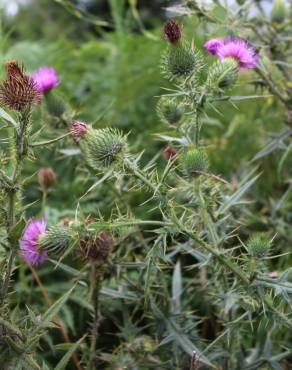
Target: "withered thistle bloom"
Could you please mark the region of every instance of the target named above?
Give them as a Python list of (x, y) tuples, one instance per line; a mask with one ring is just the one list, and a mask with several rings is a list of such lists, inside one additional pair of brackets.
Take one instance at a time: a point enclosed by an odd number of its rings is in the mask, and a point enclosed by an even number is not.
[(114, 242), (112, 236), (106, 231), (102, 231), (97, 237), (93, 238), (84, 238), (80, 240), (78, 250), (81, 257), (86, 260), (93, 262), (105, 262), (109, 257), (112, 251)]
[(174, 44), (180, 41), (182, 33), (181, 32), (181, 28), (179, 24), (174, 20), (169, 20), (169, 21), (165, 23), (164, 30), (164, 35), (167, 41), (171, 43), (172, 44)]
[(39, 104), (42, 100), (42, 96), (37, 87), (36, 83), (32, 78), (25, 74), (23, 66), (19, 64), (15, 61), (10, 61), (6, 63), (7, 75), (6, 79), (0, 87), (0, 103), (14, 110), (18, 111), (22, 111), (27, 108), (35, 104)]
[(39, 169), (37, 176), (38, 176), (38, 182), (42, 190), (42, 191), (46, 191), (50, 188), (56, 183), (57, 177), (57, 176), (53, 169), (48, 167), (44, 167), (44, 168)]

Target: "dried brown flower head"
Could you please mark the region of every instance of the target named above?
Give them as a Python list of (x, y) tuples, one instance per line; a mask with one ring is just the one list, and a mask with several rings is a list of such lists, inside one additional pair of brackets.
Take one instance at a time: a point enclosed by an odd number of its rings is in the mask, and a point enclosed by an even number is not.
[(18, 111), (22, 111), (26, 108), (34, 104), (40, 103), (42, 99), (42, 94), (38, 90), (36, 84), (33, 79), (24, 73), (24, 68), (15, 61), (10, 61), (6, 63), (7, 75), (6, 79), (0, 87), (0, 103), (14, 110)]
[(57, 176), (53, 169), (48, 167), (44, 167), (44, 168), (39, 169), (38, 174), (38, 182), (42, 190), (42, 191), (46, 191), (50, 188), (55, 184), (57, 180)]
[(97, 237), (93, 239), (87, 238), (80, 240), (79, 245), (79, 253), (81, 257), (85, 260), (94, 261), (105, 262), (108, 258), (112, 251), (114, 242), (112, 236), (106, 231), (102, 231)]

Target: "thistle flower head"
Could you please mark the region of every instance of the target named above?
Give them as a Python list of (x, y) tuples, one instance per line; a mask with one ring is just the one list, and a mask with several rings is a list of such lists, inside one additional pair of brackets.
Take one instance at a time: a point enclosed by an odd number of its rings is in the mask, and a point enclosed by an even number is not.
[(76, 143), (80, 143), (79, 142), (83, 136), (84, 137), (90, 128), (86, 123), (79, 121), (73, 121), (72, 125), (71, 126), (70, 131)]
[(93, 238), (87, 237), (80, 240), (78, 250), (80, 255), (84, 260), (88, 260), (94, 262), (105, 262), (109, 257), (113, 247), (113, 239), (111, 235), (106, 231), (101, 231), (99, 235)]
[(230, 87), (236, 83), (238, 77), (239, 69), (238, 64), (236, 60), (232, 58), (227, 58), (222, 61), (218, 61), (210, 67), (207, 79), (207, 86), (212, 89), (213, 88), (218, 89), (218, 88), (222, 89)]
[(205, 152), (201, 149), (194, 148), (190, 148), (183, 154), (182, 159), (182, 165), (186, 173), (190, 176), (197, 176), (201, 173), (200, 172), (208, 170), (209, 166), (209, 163), (208, 158)]
[(32, 73), (31, 78), (35, 81), (38, 91), (42, 93), (45, 93), (49, 91), (55, 87), (59, 84), (59, 80), (58, 75), (55, 69), (54, 68), (46, 67), (42, 67)]
[(81, 143), (81, 148), (88, 163), (93, 169), (98, 170), (109, 167), (114, 164), (118, 163), (123, 156), (126, 150), (126, 139), (119, 130), (108, 128), (103, 129), (97, 129), (99, 130), (90, 129), (83, 139)]
[(223, 60), (227, 58), (232, 58), (236, 60), (240, 68), (243, 69), (255, 68), (258, 64), (259, 60), (259, 55), (251, 45), (247, 41), (240, 38), (235, 38), (229, 37), (224, 40), (224, 43), (218, 47), (217, 52), (216, 52), (220, 60)]
[(252, 254), (258, 257), (265, 256), (263, 255), (267, 254), (271, 246), (271, 242), (264, 233), (256, 233), (250, 237), (247, 243), (247, 246), (251, 254)]
[(216, 39), (211, 39), (204, 44), (204, 48), (211, 54), (213, 55), (216, 54), (220, 46), (221, 47), (224, 43), (225, 42), (221, 39), (214, 38)]
[(182, 34), (181, 30), (181, 26), (174, 20), (170, 20), (166, 22), (164, 26), (164, 35), (167, 41), (171, 43), (171, 44), (175, 44), (179, 41), (180, 41)]
[(20, 241), (20, 248), (21, 254), (24, 260), (28, 263), (34, 265), (39, 265), (43, 263), (48, 257), (48, 253), (40, 248), (40, 241), (41, 237), (45, 235), (46, 231), (46, 224), (44, 219), (36, 220), (30, 219), (24, 232), (21, 240)]
[(274, 22), (281, 23), (285, 20), (286, 15), (287, 11), (285, 1), (283, 0), (274, 0), (274, 1), (271, 13), (271, 17)]
[(177, 156), (178, 150), (176, 148), (170, 145), (168, 145), (163, 151), (163, 155), (164, 159), (168, 161), (169, 160), (175, 156), (176, 154)]
[(166, 99), (162, 97), (159, 102), (157, 107), (157, 111), (159, 116), (162, 121), (168, 124), (172, 125), (178, 123), (181, 119), (183, 115), (183, 111), (181, 108), (174, 100)]
[(47, 230), (46, 234), (41, 237), (39, 241), (40, 248), (50, 254), (55, 255), (59, 255), (65, 252), (69, 247), (71, 243), (72, 239), (72, 233), (71, 228), (60, 225), (54, 225)]
[(192, 48), (188, 45), (184, 43), (180, 43), (174, 46), (170, 45), (166, 51), (163, 56), (162, 64), (165, 71), (167, 75), (170, 79), (177, 78), (185, 78), (192, 75), (196, 69), (197, 61), (197, 55)]
[(42, 191), (46, 191), (50, 188), (56, 183), (57, 177), (57, 176), (53, 169), (48, 167), (44, 167), (44, 168), (39, 169), (37, 176), (38, 176), (38, 182), (42, 190)]
[(27, 76), (24, 72), (23, 66), (14, 61), (10, 61), (6, 63), (7, 75), (6, 79), (0, 87), (0, 102), (11, 109), (18, 111), (22, 111), (28, 107), (32, 105), (37, 104), (41, 102), (42, 96), (37, 87), (36, 83), (31, 77)]

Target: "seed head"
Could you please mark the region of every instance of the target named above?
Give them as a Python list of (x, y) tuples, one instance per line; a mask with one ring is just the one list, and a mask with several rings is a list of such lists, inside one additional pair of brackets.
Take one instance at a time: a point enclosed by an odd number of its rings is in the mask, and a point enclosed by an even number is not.
[(22, 111), (27, 108), (35, 104), (39, 104), (42, 99), (42, 95), (39, 91), (35, 82), (31, 77), (27, 76), (24, 72), (24, 68), (15, 61), (10, 61), (6, 63), (7, 75), (6, 79), (0, 87), (0, 102), (11, 109), (18, 111)]

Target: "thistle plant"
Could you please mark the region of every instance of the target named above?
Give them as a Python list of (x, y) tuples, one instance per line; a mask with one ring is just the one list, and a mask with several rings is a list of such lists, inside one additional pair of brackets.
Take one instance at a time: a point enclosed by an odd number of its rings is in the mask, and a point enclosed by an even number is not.
[[(273, 271), (271, 261), (286, 256), (291, 238), (286, 231), (286, 216), (281, 213), (281, 205), (288, 199), (287, 190), (276, 206), (264, 200), (253, 199), (253, 190), (260, 176), (258, 167), (246, 172), (255, 162), (272, 152), (275, 145), (258, 154), (252, 163), (244, 163), (234, 179), (217, 172), (213, 163), (218, 148), (211, 143), (206, 126), (211, 113), (223, 120), (221, 111), (227, 104), (251, 99), (275, 97), (285, 108), (288, 131), (280, 140), (279, 149), (286, 149), (291, 135), (291, 112), (289, 60), (272, 64), (270, 57), (281, 58), (291, 41), (287, 35), (291, 27), (286, 4), (275, 0), (270, 21), (264, 20), (259, 1), (239, 2), (238, 14), (232, 14), (216, 0), (214, 9), (200, 1), (188, 0), (178, 9), (186, 16), (167, 21), (163, 29), (164, 50), (161, 56), (161, 70), (168, 86), (162, 90), (157, 106), (157, 116), (164, 130), (155, 136), (163, 142), (161, 149), (147, 164), (144, 152), (139, 153), (132, 143), (133, 134), (100, 121), (84, 122), (55, 91), (61, 80), (53, 68), (41, 68), (29, 76), (18, 62), (7, 62), (7, 77), (0, 87), (1, 116), (7, 125), (7, 143), (1, 152), (0, 191), (1, 211), (1, 242), (5, 257), (0, 265), (0, 363), (5, 368), (46, 369), (58, 350), (66, 350), (64, 356), (53, 365), (57, 369), (167, 369), (278, 369), (290, 366), (292, 351), (287, 346), (291, 337), (291, 296), (292, 288), (290, 270)], [(27, 204), (24, 194), (32, 174), (25, 173), (25, 164), (36, 159), (35, 149), (58, 145), (58, 154), (74, 153), (65, 166), (74, 168), (74, 178), (86, 185), (85, 194), (71, 194), (72, 184), (66, 184), (66, 191), (72, 200), (72, 209), (61, 216), (50, 215), (50, 197), (62, 177), (58, 170), (58, 180), (51, 163), (39, 169), (36, 176), (42, 195), (42, 204)], [(37, 141), (43, 130), (36, 130), (33, 112), (42, 103), (40, 115), (65, 132), (45, 141)], [(29, 278), (30, 284), (38, 286), (38, 302), (15, 304), (12, 293)], [(197, 18), (208, 30), (203, 47), (187, 36), (187, 23)], [(226, 12), (226, 32), (216, 25), (218, 9)], [(258, 8), (257, 23), (251, 23), (249, 11), (251, 4)], [(46, 334), (59, 330), (62, 340), (56, 345)], [(267, 95), (243, 95), (260, 87), (267, 90)], [(45, 275), (55, 276), (55, 283), (47, 286), (41, 282)], [(50, 297), (56, 295), (56, 285), (63, 287), (64, 293), (53, 301)], [(279, 38), (279, 45), (270, 46), (271, 36)], [(274, 78), (275, 67), (281, 79)], [(233, 95), (241, 88), (243, 96)], [(48, 345), (50, 356), (43, 350)], [(19, 274), (20, 282), (13, 281)]]

